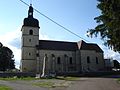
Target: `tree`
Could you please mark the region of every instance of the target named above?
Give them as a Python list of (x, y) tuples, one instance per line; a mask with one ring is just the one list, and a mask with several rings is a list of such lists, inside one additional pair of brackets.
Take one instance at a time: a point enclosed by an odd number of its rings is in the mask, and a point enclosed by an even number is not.
[(8, 70), (16, 68), (15, 67), (14, 59), (12, 58), (14, 58), (12, 50), (11, 50), (7, 47), (3, 46), (1, 42), (0, 45), (0, 71), (6, 71), (8, 68)]
[(90, 35), (87, 35), (92, 37), (93, 35), (97, 37), (99, 35), (100, 35), (102, 40), (103, 40), (105, 45), (112, 49), (112, 50), (117, 51), (120, 53), (120, 0), (98, 0), (99, 4), (98, 2), (97, 8), (101, 10), (101, 15), (97, 17), (94, 18), (98, 24), (94, 29), (89, 29), (91, 30), (87, 31), (89, 34)]
[(114, 69), (115, 68), (120, 68), (120, 64), (117, 60), (113, 60)]

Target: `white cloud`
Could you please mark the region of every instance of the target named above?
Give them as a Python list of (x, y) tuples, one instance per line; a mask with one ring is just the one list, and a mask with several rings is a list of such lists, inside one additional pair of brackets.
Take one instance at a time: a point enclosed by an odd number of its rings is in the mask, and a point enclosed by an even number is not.
[(114, 51), (109, 49), (103, 45), (98, 45), (103, 49), (104, 53), (104, 58), (113, 58), (114, 60), (118, 60), (120, 63), (120, 53), (116, 52), (114, 52)]
[[(17, 29), (16, 30), (11, 32), (7, 32), (6, 34), (2, 35), (0, 35), (0, 41), (3, 45), (8, 47), (12, 50), (14, 55), (16, 68), (19, 68), (20, 64), (21, 56), (21, 30), (20, 32), (21, 28), (19, 28)], [(40, 30), (39, 37), (41, 39), (49, 39), (47, 35), (42, 34)]]
[(50, 38), (46, 35), (41, 32), (41, 28), (39, 31), (39, 40), (49, 40)]
[[(9, 47), (13, 52), (15, 60), (15, 64), (17, 68), (19, 68), (20, 58), (20, 52), (21, 54), (20, 45), (20, 39), (21, 35), (20, 28), (17, 29), (17, 30), (10, 32), (5, 33), (7, 34), (1, 35), (0, 36), (0, 42), (5, 46)], [(16, 45), (15, 46), (15, 44), (16, 44)]]

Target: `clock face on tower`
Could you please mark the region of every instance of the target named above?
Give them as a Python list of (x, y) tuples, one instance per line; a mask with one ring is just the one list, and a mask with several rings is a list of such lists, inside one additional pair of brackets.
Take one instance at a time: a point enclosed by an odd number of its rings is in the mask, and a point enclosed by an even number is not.
[(32, 12), (29, 12), (30, 17), (32, 14)]

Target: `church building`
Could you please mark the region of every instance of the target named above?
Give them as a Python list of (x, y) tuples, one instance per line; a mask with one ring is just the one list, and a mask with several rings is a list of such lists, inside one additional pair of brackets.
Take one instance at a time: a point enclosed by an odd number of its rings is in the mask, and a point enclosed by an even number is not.
[(86, 42), (82, 40), (77, 42), (69, 42), (61, 41), (43, 40), (39, 40), (39, 31), (40, 27), (39, 25), (39, 21), (33, 17), (33, 8), (31, 4), (29, 7), (28, 13), (28, 17), (24, 19), (22, 29), (21, 28), (22, 33), (22, 37), (21, 50), (22, 50), (21, 57), (21, 64), (20, 66), (21, 72), (26, 72), (39, 73), (40, 75), (45, 74), (53, 74), (51, 73), (59, 74), (63, 74), (61, 75), (68, 74), (78, 74), (84, 72), (98, 72), (104, 70), (104, 64), (103, 51), (97, 44), (91, 43), (86, 43)]

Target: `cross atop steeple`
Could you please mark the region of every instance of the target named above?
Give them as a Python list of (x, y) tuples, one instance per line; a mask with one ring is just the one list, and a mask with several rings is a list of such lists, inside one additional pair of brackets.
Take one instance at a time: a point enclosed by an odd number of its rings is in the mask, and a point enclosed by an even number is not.
[(32, 5), (32, 0), (30, 0), (30, 5)]

